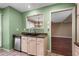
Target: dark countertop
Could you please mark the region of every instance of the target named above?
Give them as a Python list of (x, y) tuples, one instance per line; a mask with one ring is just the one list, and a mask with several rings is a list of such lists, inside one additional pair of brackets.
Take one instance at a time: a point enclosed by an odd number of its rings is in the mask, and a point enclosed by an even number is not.
[(73, 43), (79, 47), (79, 42), (75, 42)]
[(13, 34), (13, 37), (21, 37), (21, 34)]
[(47, 35), (46, 33), (29, 33), (23, 32), (20, 34), (13, 34), (14, 37), (21, 37), (23, 35), (24, 36), (28, 36), (40, 38), (44, 38), (48, 36)]
[(45, 33), (30, 33), (22, 32), (22, 35), (27, 36), (35, 37), (39, 38), (43, 38), (47, 36), (47, 34)]
[(40, 35), (38, 34), (43, 35), (47, 35), (47, 33), (29, 33), (23, 32), (20, 34), (27, 35)]

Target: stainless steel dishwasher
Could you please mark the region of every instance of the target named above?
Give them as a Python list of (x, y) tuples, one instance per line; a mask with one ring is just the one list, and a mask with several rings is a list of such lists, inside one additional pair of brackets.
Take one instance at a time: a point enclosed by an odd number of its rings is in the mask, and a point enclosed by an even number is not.
[(14, 44), (14, 49), (18, 51), (21, 51), (21, 36), (17, 35), (13, 35), (14, 42), (13, 46)]

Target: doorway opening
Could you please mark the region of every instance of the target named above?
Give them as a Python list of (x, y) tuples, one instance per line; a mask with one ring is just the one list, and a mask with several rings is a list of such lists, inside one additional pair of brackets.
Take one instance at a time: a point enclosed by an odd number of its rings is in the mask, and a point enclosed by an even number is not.
[(63, 55), (67, 56), (71, 56), (72, 54), (72, 10), (63, 10), (65, 11), (53, 12), (51, 14), (51, 52)]

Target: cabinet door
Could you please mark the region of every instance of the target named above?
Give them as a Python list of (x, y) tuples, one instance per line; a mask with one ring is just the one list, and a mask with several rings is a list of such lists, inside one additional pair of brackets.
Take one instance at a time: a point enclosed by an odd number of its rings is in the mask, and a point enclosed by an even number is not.
[(21, 49), (22, 51), (27, 53), (27, 43), (28, 37), (22, 36), (22, 41), (21, 46), (22, 44)]
[(32, 37), (29, 37), (28, 40), (28, 54), (35, 55), (36, 55), (36, 38)]
[(37, 38), (37, 54), (38, 56), (42, 56), (45, 55), (44, 43), (44, 38)]

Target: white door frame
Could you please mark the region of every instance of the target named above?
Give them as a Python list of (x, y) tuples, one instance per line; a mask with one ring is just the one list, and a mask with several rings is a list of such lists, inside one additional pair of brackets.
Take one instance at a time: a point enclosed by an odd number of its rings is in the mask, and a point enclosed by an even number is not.
[(1, 13), (0, 16), (0, 28), (1, 26), (0, 31), (0, 47), (2, 47), (2, 30), (1, 19)]
[[(72, 10), (72, 55), (74, 55), (74, 43), (76, 39), (76, 25), (77, 27), (76, 20), (76, 16), (75, 18), (76, 14), (76, 11), (75, 13), (76, 8), (74, 7), (69, 7), (71, 8), (67, 8), (56, 10), (54, 10), (50, 11), (50, 15), (51, 17), (51, 13), (55, 12), (54, 13), (56, 12), (68, 10)], [(51, 50), (51, 39), (50, 41), (50, 52)], [(51, 31), (51, 29), (49, 30)], [(49, 33), (51, 34), (51, 32)]]

